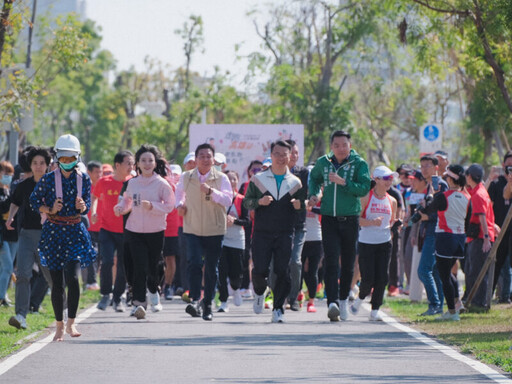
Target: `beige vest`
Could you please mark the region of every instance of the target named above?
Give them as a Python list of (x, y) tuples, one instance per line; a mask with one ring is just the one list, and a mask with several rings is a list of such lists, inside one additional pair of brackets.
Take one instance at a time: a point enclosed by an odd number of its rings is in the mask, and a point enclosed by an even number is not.
[[(212, 196), (206, 196), (200, 189), (200, 182), (197, 169), (193, 169), (184, 173), (183, 178), (184, 190), (186, 194), (186, 198), (185, 203), (187, 210), (183, 220), (183, 232), (200, 236), (211, 236), (224, 235), (226, 231), (226, 208), (223, 206), (214, 202)], [(209, 186), (217, 190), (221, 190), (222, 178), (221, 180), (222, 173), (212, 167), (206, 182)]]

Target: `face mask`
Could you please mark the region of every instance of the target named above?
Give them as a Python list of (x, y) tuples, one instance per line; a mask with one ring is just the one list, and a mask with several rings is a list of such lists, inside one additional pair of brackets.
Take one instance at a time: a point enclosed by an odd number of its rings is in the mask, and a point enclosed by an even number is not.
[(12, 181), (12, 175), (3, 175), (0, 181), (3, 185), (10, 185)]
[(221, 165), (214, 165), (213, 167), (218, 171), (222, 171), (222, 169)]
[(59, 163), (60, 168), (64, 170), (65, 171), (70, 171), (77, 165), (78, 161), (79, 160), (75, 160), (75, 161), (65, 164), (67, 163)]

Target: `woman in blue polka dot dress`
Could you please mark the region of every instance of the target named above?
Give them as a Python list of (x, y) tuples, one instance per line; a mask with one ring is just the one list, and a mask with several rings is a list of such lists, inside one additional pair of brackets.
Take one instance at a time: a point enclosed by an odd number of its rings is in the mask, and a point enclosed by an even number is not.
[[(39, 211), (42, 216), (46, 215), (39, 244), (39, 252), (42, 266), (47, 266), (50, 271), (53, 283), (51, 297), (57, 324), (57, 328), (54, 341), (63, 341), (64, 331), (72, 337), (77, 337), (81, 335), (74, 324), (78, 307), (80, 292), (79, 277), (81, 268), (87, 267), (96, 257), (96, 253), (92, 245), (89, 233), (81, 220), (81, 215), (86, 214), (90, 207), (90, 193), (91, 183), (88, 175), (79, 173), (77, 166), (80, 153), (80, 144), (77, 138), (68, 134), (60, 137), (55, 145), (56, 155), (59, 166), (56, 170), (43, 176), (36, 186), (30, 198), (32, 208)], [(63, 325), (64, 293), (65, 285), (68, 286), (67, 304), (68, 312), (68, 319), (65, 330)]]

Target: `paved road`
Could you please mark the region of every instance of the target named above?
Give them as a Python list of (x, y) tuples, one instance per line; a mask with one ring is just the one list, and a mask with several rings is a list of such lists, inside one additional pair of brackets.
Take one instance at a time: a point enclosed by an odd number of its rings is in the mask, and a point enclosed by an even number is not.
[(370, 323), (366, 309), (361, 310), (361, 314), (341, 323), (331, 323), (327, 321), (325, 305), (319, 302), (317, 314), (286, 311), (287, 324), (270, 324), (270, 310), (256, 316), (252, 311), (252, 301), (245, 301), (242, 307), (232, 307), (228, 314), (214, 314), (214, 322), (207, 322), (199, 318), (191, 318), (184, 312), (185, 304), (179, 300), (164, 302), (164, 311), (154, 314), (149, 312), (146, 320), (138, 321), (126, 314), (114, 313), (110, 307), (107, 311), (96, 311), (78, 326), (84, 336), (77, 339), (66, 338), (63, 343), (50, 343), (39, 351), (29, 356), (0, 377), (2, 383), (145, 383), (375, 383), (492, 383), (490, 379), (463, 363), (453, 359), (386, 323)]

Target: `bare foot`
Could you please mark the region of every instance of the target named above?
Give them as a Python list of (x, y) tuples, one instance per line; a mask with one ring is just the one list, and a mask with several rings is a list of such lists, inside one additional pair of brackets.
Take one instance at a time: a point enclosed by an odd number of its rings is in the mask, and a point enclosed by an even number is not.
[(66, 333), (67, 333), (72, 337), (80, 337), (81, 335), (81, 333), (76, 329), (76, 325), (74, 323), (74, 319), (68, 319), (68, 321), (66, 325)]
[(55, 341), (59, 342), (64, 340), (64, 325), (62, 321), (58, 321), (55, 323), (57, 323), (55, 335), (53, 339), (53, 341)]

